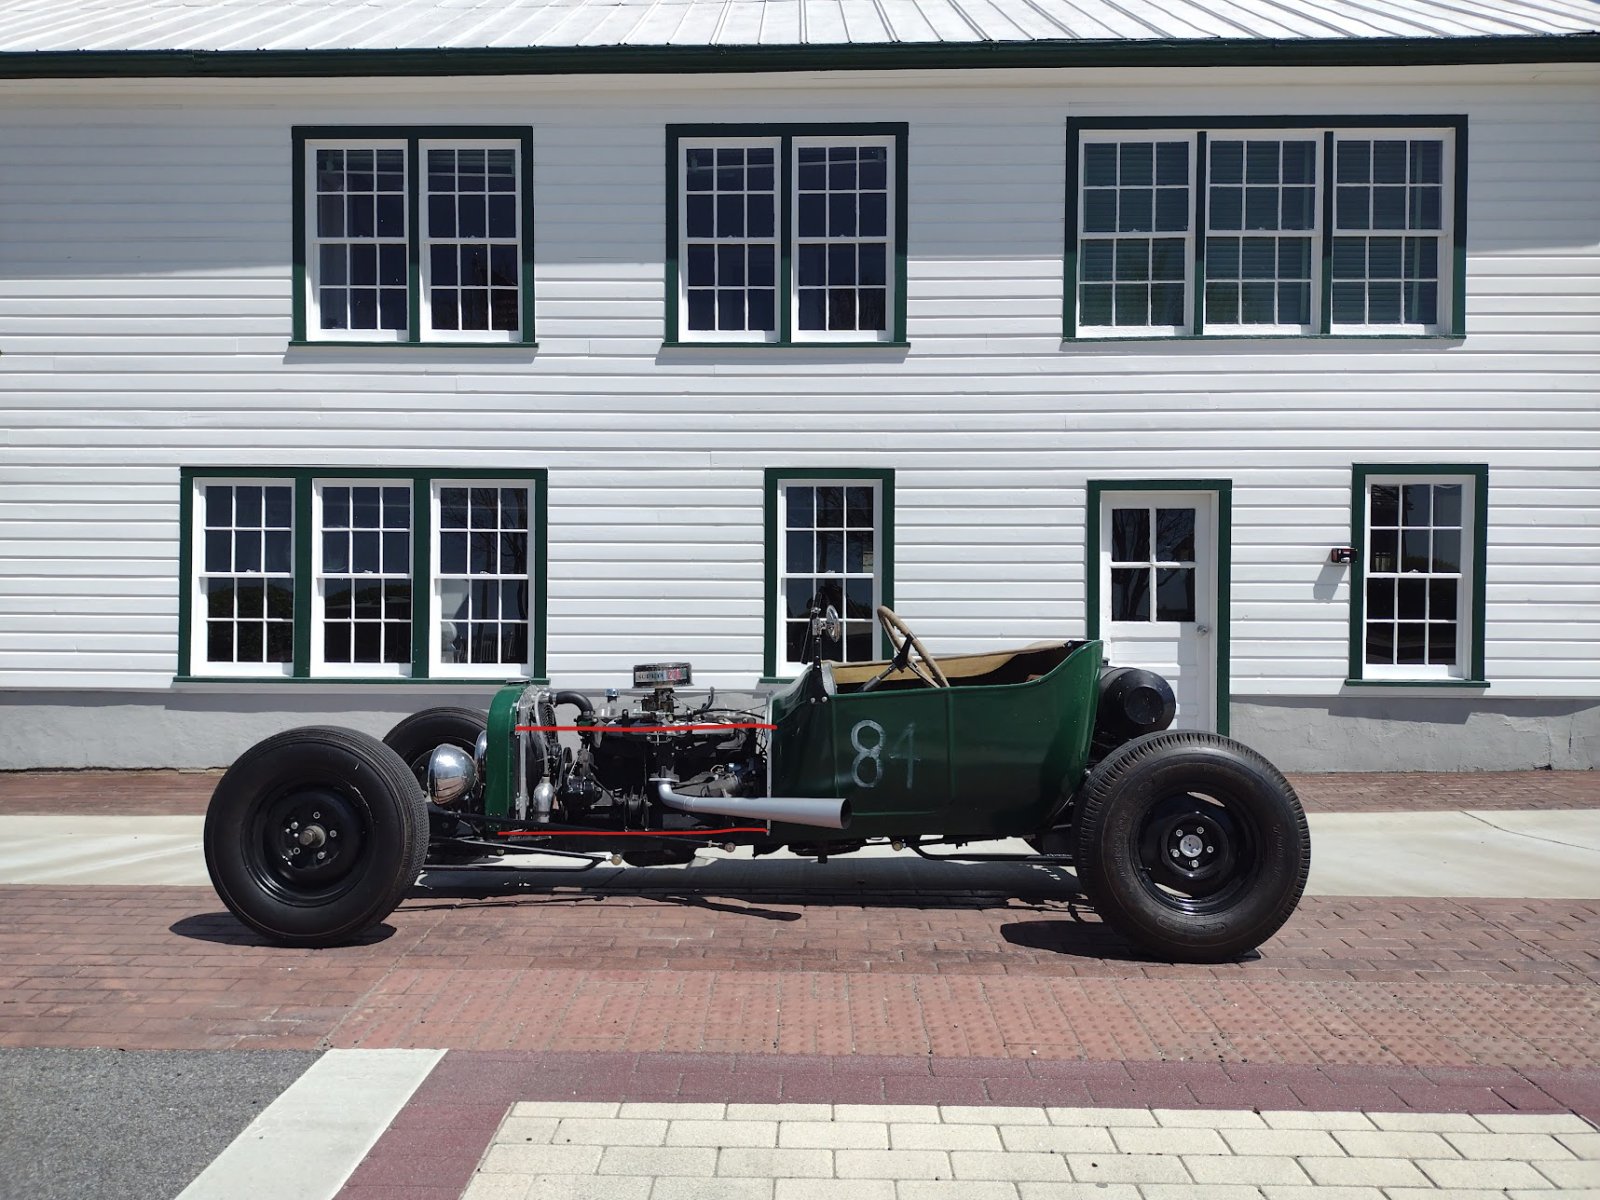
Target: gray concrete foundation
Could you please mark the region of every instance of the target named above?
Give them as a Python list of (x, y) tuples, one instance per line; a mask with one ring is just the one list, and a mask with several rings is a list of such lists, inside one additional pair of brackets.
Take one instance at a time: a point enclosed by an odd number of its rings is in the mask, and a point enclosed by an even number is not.
[(1534, 769), (1594, 769), (1600, 762), (1600, 703), (1586, 699), (1495, 699), (1485, 695), (1450, 697), (1383, 694), (1332, 698), (1233, 697), (1231, 736), (1256, 748), (1282, 770), (1306, 772), (1373, 771), (1504, 771)]

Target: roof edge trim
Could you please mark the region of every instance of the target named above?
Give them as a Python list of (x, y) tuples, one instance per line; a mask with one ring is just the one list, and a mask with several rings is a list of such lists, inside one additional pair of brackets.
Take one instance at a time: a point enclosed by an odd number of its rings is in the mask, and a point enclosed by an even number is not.
[(1600, 61), (1600, 32), (1555, 35), (1342, 39), (1043, 40), (1010, 42), (704, 46), (599, 46), (577, 47), (208, 51), (182, 50), (18, 51), (0, 53), (0, 78), (256, 77), (263, 78), (606, 74), (746, 73), (806, 71), (1087, 67), (1380, 66), (1472, 65)]

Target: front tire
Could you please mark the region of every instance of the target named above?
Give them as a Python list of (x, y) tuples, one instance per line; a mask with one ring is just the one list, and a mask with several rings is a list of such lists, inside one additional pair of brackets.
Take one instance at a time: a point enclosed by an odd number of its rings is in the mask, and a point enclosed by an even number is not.
[(263, 936), (285, 945), (316, 947), (347, 943), (381, 922), (399, 904), (420, 873), (429, 838), (424, 795), (406, 763), (386, 746), (364, 733), (327, 726), (289, 730), (264, 740), (240, 757), (219, 780), (206, 814), (203, 840), (207, 870), (221, 900), (236, 917)]
[(1297, 796), (1283, 776), (1257, 752), (1217, 734), (1169, 730), (1133, 740), (1115, 751), (1092, 771), (1073, 810), (1071, 837), (1077, 873), (1086, 895), (1108, 925), (1139, 944), (1177, 962), (1219, 962), (1235, 958), (1267, 941), (1291, 915), (1304, 890), (1310, 867), (1309, 829)]

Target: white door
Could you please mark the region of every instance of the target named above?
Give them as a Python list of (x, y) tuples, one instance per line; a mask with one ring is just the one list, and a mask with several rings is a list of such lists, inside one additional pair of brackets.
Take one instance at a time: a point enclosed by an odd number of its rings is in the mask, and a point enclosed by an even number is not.
[(1215, 659), (1217, 504), (1212, 492), (1107, 492), (1100, 497), (1100, 628), (1108, 659), (1115, 666), (1136, 666), (1155, 671), (1171, 681), (1177, 700), (1176, 728), (1214, 730), (1216, 726), (1216, 666)]

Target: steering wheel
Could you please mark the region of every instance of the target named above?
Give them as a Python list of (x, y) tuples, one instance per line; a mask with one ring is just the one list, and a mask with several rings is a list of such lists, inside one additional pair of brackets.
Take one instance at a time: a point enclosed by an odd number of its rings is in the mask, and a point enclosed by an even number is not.
[[(950, 684), (935, 660), (930, 657), (920, 640), (896, 613), (885, 605), (876, 609), (878, 619), (896, 653), (890, 669), (907, 669), (929, 687), (948, 688)], [(920, 668), (912, 657), (913, 650), (921, 663)]]

